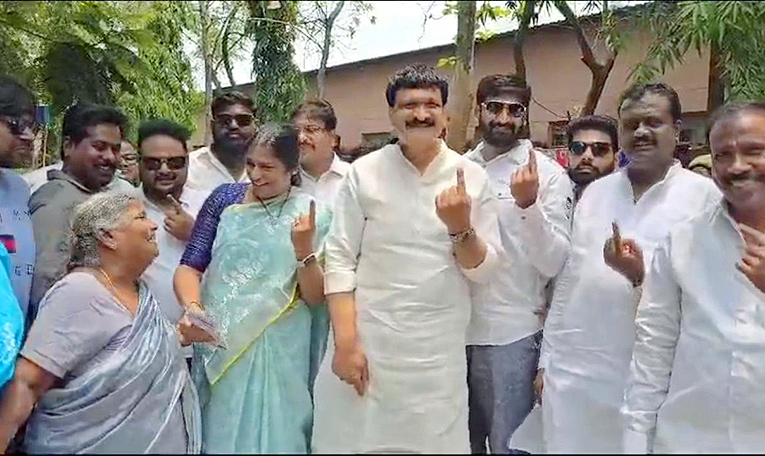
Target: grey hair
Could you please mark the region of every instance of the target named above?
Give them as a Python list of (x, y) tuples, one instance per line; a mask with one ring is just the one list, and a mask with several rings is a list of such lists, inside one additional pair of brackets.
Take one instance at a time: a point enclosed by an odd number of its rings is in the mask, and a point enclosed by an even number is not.
[(99, 247), (101, 239), (105, 232), (115, 229), (120, 225), (121, 219), (131, 204), (140, 200), (126, 193), (101, 193), (93, 196), (76, 207), (69, 237), (70, 254), (67, 271), (80, 267), (100, 267)]

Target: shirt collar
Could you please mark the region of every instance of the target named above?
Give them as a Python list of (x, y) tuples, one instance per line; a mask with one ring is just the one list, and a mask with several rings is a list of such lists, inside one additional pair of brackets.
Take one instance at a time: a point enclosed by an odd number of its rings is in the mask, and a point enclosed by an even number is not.
[[(146, 205), (151, 207), (156, 210), (162, 212), (163, 208), (154, 203), (153, 201), (148, 198), (142, 187), (141, 187), (140, 191), (144, 201)], [(188, 210), (190, 206), (187, 196), (188, 192), (185, 186), (179, 198), (179, 202), (184, 210)]]
[(345, 173), (343, 171), (343, 163), (336, 154), (333, 153), (333, 158), (329, 168), (326, 172), (321, 175), (318, 179), (314, 177), (304, 170), (302, 166), (300, 168), (301, 177), (309, 180), (315, 182), (330, 173), (338, 176), (343, 177)]
[(236, 179), (222, 163), (212, 151), (212, 146), (203, 149), (201, 153), (205, 155), (209, 161), (212, 166), (225, 175), (230, 177), (233, 181), (237, 182), (241, 182), (247, 177), (247, 173), (244, 171), (240, 179)]
[(506, 159), (518, 164), (525, 164), (528, 159), (528, 152), (534, 146), (529, 139), (520, 139), (517, 145), (506, 152), (498, 155), (487, 161), (483, 153), (485, 145), (484, 141), (480, 142), (472, 152), (470, 158), (483, 166), (486, 166), (496, 161)]
[(93, 191), (86, 187), (78, 181), (73, 177), (61, 170), (56, 169), (52, 169), (47, 172), (48, 181), (55, 180), (62, 180), (66, 181), (70, 183), (80, 190), (87, 193), (92, 194), (98, 193), (97, 191)]

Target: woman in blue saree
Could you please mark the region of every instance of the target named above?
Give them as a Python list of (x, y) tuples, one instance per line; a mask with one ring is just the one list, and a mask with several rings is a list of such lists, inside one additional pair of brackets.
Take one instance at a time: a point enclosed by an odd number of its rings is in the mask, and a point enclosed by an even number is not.
[[(214, 322), (224, 346), (196, 343), (191, 373), (199, 392), (202, 409), (203, 453), (308, 453), (312, 428), (311, 364), (327, 328), (312, 334), (312, 319), (321, 317), (317, 311), (324, 302), (323, 273), (317, 257), (329, 226), (330, 214), (324, 207), (317, 208), (312, 198), (293, 185), (297, 176), (299, 155), (297, 134), (291, 126), (267, 125), (262, 128), (249, 150), (246, 163), (250, 184), (224, 184), (212, 193), (200, 211), (189, 243), (175, 275), (176, 294), (189, 313), (197, 313)], [(190, 342), (211, 341), (185, 316), (179, 324), (183, 337)]]
[(13, 379), (5, 389), (0, 406), (0, 453), (4, 452), (15, 431), (28, 419), (24, 446), (27, 453), (162, 453), (199, 453), (201, 445), (201, 427), (198, 399), (187, 368), (176, 329), (165, 317), (140, 277), (158, 253), (155, 234), (157, 226), (148, 219), (142, 202), (126, 194), (98, 194), (77, 207), (72, 228), (72, 249), (67, 274), (47, 292), (40, 304), (38, 315), (22, 348)]

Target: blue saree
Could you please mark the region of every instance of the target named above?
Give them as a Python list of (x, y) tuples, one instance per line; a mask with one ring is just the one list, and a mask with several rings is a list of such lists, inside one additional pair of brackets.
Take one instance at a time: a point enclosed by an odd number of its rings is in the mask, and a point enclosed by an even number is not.
[(3, 244), (0, 242), (0, 392), (2, 392), (6, 383), (12, 379), (17, 356), (20, 349), (24, 327), (24, 318), (10, 280), (10, 274), (11, 268), (8, 253)]
[[(203, 453), (308, 453), (311, 437), (313, 406), (311, 391), (313, 368), (323, 349), (328, 330), (325, 306), (311, 310), (298, 296), (296, 268), (297, 264), (291, 241), (291, 224), (299, 216), (308, 213), (311, 197), (294, 187), (290, 193), (268, 202), (268, 211), (259, 203), (230, 205), (221, 213), (210, 262), (203, 277), (201, 301), (209, 317), (215, 321), (228, 348), (224, 349), (204, 344), (196, 344), (192, 371), (200, 396), (203, 419)], [(317, 206), (315, 252), (319, 251), (328, 230), (331, 214), (325, 207)]]

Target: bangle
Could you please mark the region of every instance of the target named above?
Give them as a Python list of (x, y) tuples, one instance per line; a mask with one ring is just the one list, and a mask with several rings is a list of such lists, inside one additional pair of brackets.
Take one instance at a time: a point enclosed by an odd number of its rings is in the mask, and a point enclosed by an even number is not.
[(461, 232), (453, 234), (449, 234), (449, 238), (452, 244), (460, 244), (464, 242), (475, 234), (475, 230), (471, 227)]
[(317, 259), (315, 253), (311, 253), (302, 259), (298, 259), (298, 269), (301, 269), (306, 267)]

